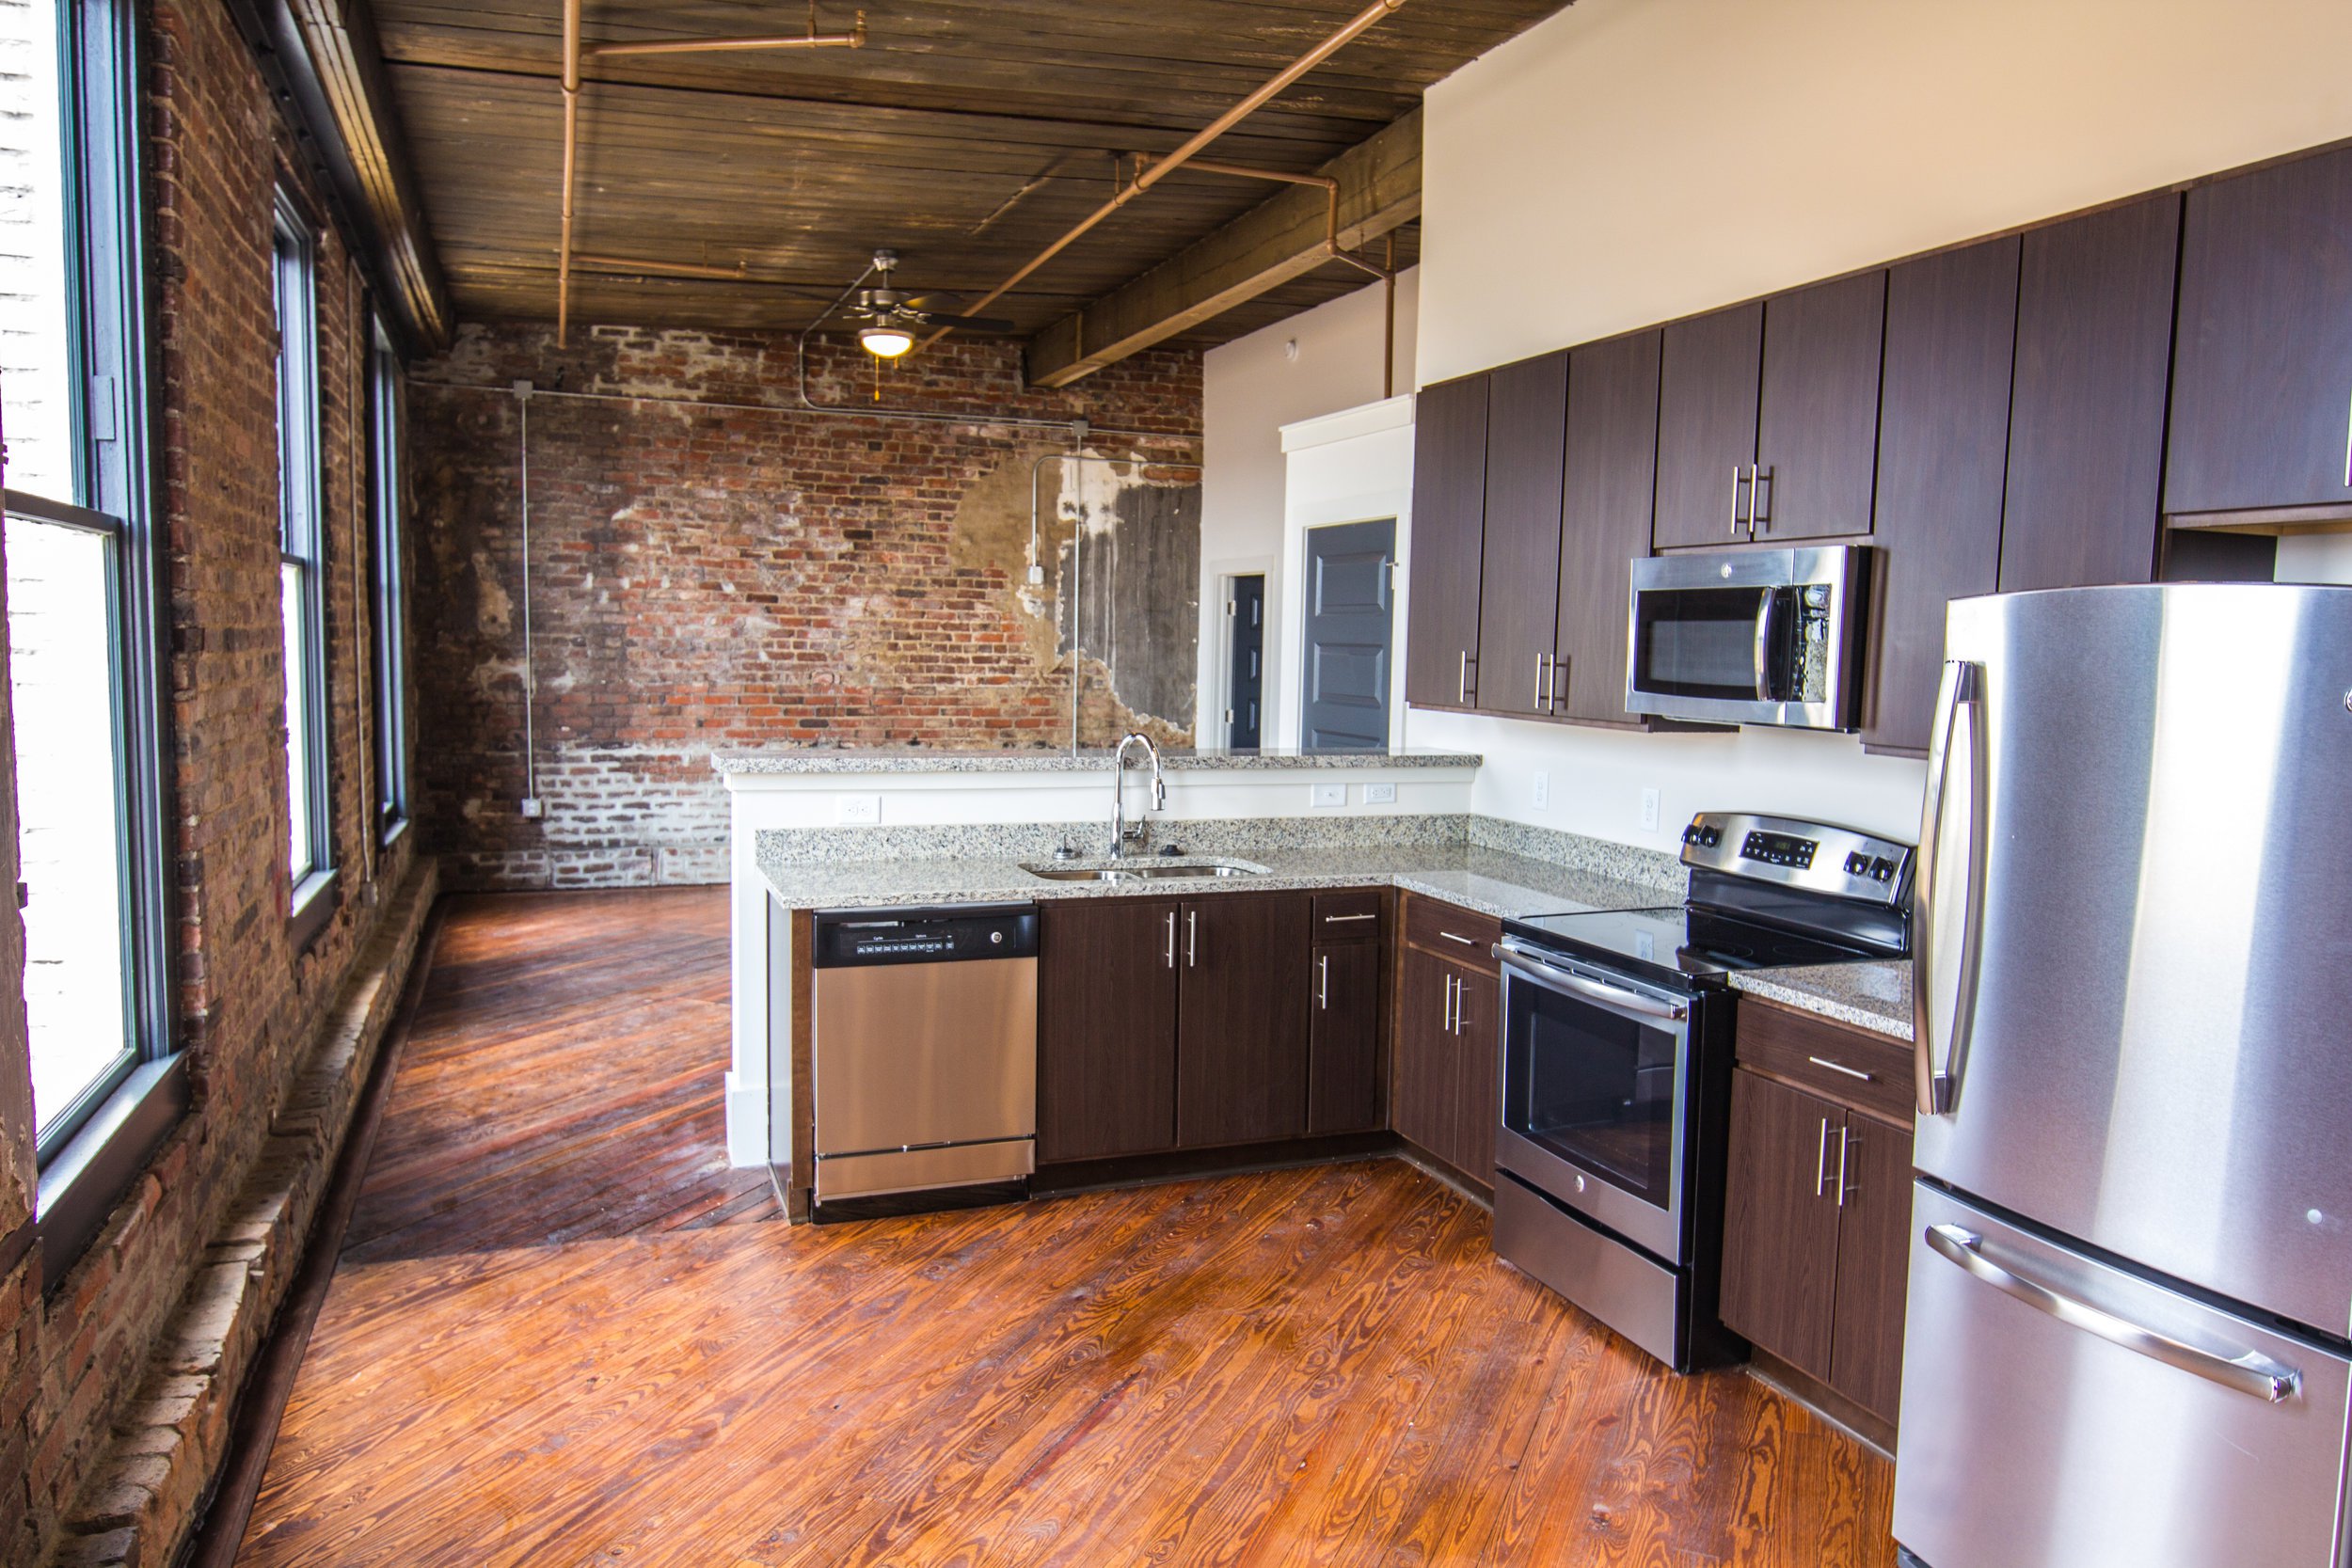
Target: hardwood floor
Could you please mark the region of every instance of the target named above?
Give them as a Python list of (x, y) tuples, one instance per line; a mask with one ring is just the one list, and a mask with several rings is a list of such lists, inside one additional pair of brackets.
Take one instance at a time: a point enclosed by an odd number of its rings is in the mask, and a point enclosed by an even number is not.
[(805, 1564), (1765, 1564), (1800, 1568), (1889, 1564), (1890, 1465), (1844, 1434), (1737, 1371), (1678, 1380), (1491, 1256), (1486, 1212), (1401, 1162), (1385, 1161), (1102, 1193), (1001, 1208), (818, 1228), (764, 1223), (662, 1229), (688, 1203), (596, 1209), (587, 1197), (638, 1172), (691, 1169), (685, 1148), (648, 1132), (649, 1100), (611, 1051), (595, 1084), (556, 1098), (603, 1145), (599, 1160), (513, 1157), (578, 1188), (559, 1202), (462, 1156), (460, 1128), (507, 1102), (467, 1080), (507, 1070), (488, 1040), (525, 1037), (539, 995), (589, 1029), (598, 1008), (566, 999), (625, 949), (703, 996), (716, 922), (688, 898), (627, 906), (607, 946), (565, 940), (623, 908), (598, 896), (486, 902), (451, 924), (425, 1008), (442, 1044), (404, 1061), (377, 1162), (399, 1173), (363, 1199), (389, 1220), (346, 1252), (289, 1404), (240, 1562), (279, 1565), (601, 1563), (768, 1568)]

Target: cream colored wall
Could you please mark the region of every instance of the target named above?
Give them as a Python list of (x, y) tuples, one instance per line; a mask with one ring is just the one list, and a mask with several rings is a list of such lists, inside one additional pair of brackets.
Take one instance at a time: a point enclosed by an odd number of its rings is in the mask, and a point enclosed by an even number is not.
[[(2341, 0), (1583, 0), (1434, 87), (1426, 96), (1419, 368), (1426, 383), (2029, 222), (2352, 135), (2352, 3)], [(1853, 738), (1750, 730), (1729, 737), (1627, 735), (1413, 711), (1406, 740), (1483, 752), (1476, 809), (1662, 848), (1694, 808), (1779, 806), (1911, 835), (1924, 771), (1916, 762), (1865, 758)], [(2339, 552), (2315, 545), (2290, 553), (2294, 570), (2342, 570)], [(1642, 789), (1661, 790), (1660, 827), (1639, 825)], [(1549, 803), (1533, 805), (1538, 774)]]
[[(1200, 620), (1197, 734), (1205, 745), (1222, 738), (1224, 627), (1219, 578), (1230, 574), (1266, 573), (1269, 616), (1280, 608), (1286, 470), (1280, 431), (1287, 424), (1378, 401), (1382, 396), (1383, 289), (1376, 283), (1209, 351), (1204, 357)], [(1406, 269), (1397, 280), (1395, 387), (1408, 392), (1414, 383), (1418, 269)], [(1296, 660), (1284, 658), (1283, 627), (1270, 622), (1265, 631), (1268, 666), (1263, 682), (1269, 713), (1279, 675)]]
[(1426, 100), (1422, 377), (1433, 381), (2352, 135), (2352, 7), (2340, 0), (1583, 0), (1430, 88)]

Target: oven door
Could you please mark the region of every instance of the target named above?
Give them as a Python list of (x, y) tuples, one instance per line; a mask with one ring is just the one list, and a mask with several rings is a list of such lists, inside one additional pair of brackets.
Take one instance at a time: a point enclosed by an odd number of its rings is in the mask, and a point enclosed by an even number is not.
[(1685, 1262), (1684, 1190), (1691, 1067), (1690, 998), (1507, 940), (1494, 949), (1503, 967), (1502, 1112), (1497, 1164), (1669, 1264)]

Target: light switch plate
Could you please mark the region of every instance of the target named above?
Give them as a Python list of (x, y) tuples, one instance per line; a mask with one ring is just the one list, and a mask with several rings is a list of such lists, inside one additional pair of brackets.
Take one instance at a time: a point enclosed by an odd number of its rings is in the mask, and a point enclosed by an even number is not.
[(880, 822), (880, 794), (842, 794), (836, 796), (836, 821), (847, 824), (875, 824)]
[(1549, 773), (1545, 771), (1538, 771), (1534, 774), (1533, 788), (1533, 805), (1536, 810), (1549, 809)]
[(1316, 807), (1343, 807), (1346, 803), (1346, 786), (1344, 783), (1316, 783), (1311, 785), (1311, 804)]
[(1363, 785), (1363, 800), (1366, 804), (1384, 804), (1394, 803), (1397, 798), (1397, 785), (1393, 783), (1374, 783)]
[(1660, 788), (1650, 787), (1643, 789), (1641, 804), (1640, 824), (1644, 831), (1655, 831), (1660, 827), (1661, 794)]

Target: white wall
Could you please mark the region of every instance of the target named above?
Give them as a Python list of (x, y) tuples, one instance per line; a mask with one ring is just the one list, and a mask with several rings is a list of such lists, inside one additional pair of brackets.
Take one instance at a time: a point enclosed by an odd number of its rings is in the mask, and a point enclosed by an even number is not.
[(2280, 539), (2274, 577), (2280, 582), (2352, 584), (2352, 532), (2309, 532), (2283, 536)]
[[(1791, 286), (2352, 135), (2352, 3), (2326, 0), (1582, 0), (1429, 89), (1425, 99), (1424, 205), (1418, 368), (1431, 381)], [(1475, 810), (1663, 848), (1695, 808), (1776, 807), (1913, 837), (1924, 768), (1913, 761), (1865, 758), (1853, 738), (1754, 730), (1728, 736), (1646, 736), (1411, 711), (1407, 742), (1484, 752)], [(2310, 543), (2282, 552), (2280, 576), (2345, 569), (2343, 546)], [(1643, 787), (1661, 790), (1659, 830), (1639, 827)], [(1532, 805), (1536, 773), (1548, 774), (1549, 806)]]
[[(1376, 283), (1209, 351), (1204, 357), (1200, 620), (1196, 734), (1205, 745), (1221, 739), (1224, 684), (1221, 577), (1263, 572), (1267, 577), (1267, 668), (1263, 687), (1269, 701), (1289, 663), (1279, 662), (1286, 628), (1271, 624), (1282, 602), (1281, 563), (1285, 506), (1285, 466), (1280, 427), (1382, 398), (1383, 288)], [(1414, 387), (1419, 270), (1401, 273), (1396, 293), (1395, 388), (1407, 392)]]

